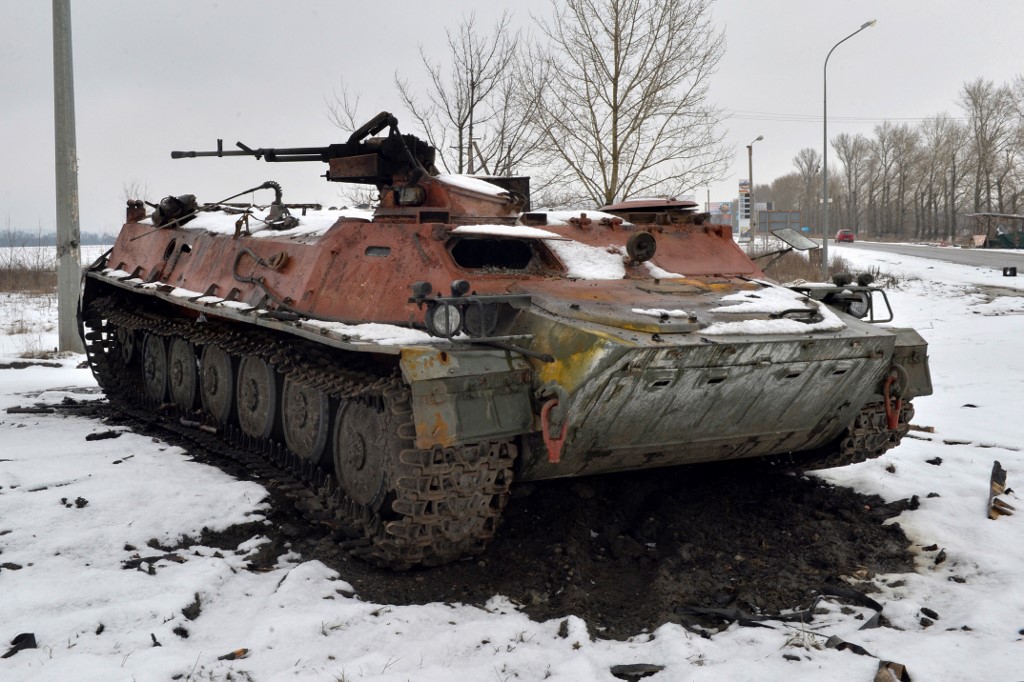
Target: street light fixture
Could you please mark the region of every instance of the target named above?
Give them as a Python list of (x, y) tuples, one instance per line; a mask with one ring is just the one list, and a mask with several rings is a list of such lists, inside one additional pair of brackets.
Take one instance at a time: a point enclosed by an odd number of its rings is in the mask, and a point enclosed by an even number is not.
[(823, 71), (823, 130), (824, 134), (822, 167), (823, 173), (823, 190), (822, 194), (823, 202), (822, 269), (823, 281), (828, 281), (828, 236), (829, 232), (828, 177), (827, 152), (828, 148), (827, 119), (827, 70), (828, 60), (835, 49), (841, 44), (867, 28), (875, 25), (878, 20), (872, 20), (865, 23), (858, 29), (835, 44), (831, 49), (825, 59)]
[(749, 184), (748, 191), (749, 221), (749, 225), (751, 240), (756, 238), (754, 195), (754, 183), (752, 171), (752, 152), (753, 144), (764, 139), (762, 135), (759, 136), (747, 145), (748, 153), (748, 180)]

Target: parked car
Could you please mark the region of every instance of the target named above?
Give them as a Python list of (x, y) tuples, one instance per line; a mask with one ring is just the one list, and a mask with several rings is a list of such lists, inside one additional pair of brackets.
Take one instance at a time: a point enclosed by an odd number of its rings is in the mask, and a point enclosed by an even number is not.
[(855, 241), (854, 234), (853, 230), (847, 229), (840, 229), (835, 236), (835, 242), (848, 242), (852, 243)]

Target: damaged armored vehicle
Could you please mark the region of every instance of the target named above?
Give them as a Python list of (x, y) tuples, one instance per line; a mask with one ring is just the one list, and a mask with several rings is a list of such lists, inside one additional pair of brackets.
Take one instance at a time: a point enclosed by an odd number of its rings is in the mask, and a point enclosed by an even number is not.
[(315, 499), (313, 519), (338, 529), (354, 555), (394, 568), (438, 564), (480, 552), (494, 535), (512, 483), (735, 459), (778, 458), (802, 468), (842, 465), (876, 457), (900, 442), (913, 415), (912, 398), (931, 393), (925, 341), (913, 330), (879, 326), (888, 299), (864, 277), (793, 289), (778, 286), (734, 243), (730, 226), (714, 225), (689, 202), (635, 202), (572, 214), (526, 210), (528, 191), (523, 180), (437, 174), (433, 147), (398, 130), (396, 118), (383, 112), (344, 142), (324, 147), (226, 150), (172, 153), (176, 158), (250, 156), (271, 162), (322, 161), (328, 181), (371, 184), (380, 192), (374, 211), (332, 211), (286, 204), (275, 181), (253, 188), (268, 203), (200, 203), (193, 194), (169, 197), (153, 207), (133, 200), (115, 246), (87, 270), (80, 313), (89, 362), (108, 396), (219, 434), (229, 444), (301, 473)]

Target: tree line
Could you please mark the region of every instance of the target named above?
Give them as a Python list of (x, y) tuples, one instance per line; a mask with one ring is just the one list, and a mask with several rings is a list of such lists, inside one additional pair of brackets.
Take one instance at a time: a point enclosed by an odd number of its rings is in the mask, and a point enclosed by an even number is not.
[[(975, 231), (974, 213), (1020, 214), (1024, 209), (1024, 77), (1018, 76), (1012, 83), (999, 85), (982, 78), (964, 83), (955, 100), (960, 115), (937, 114), (915, 124), (886, 121), (874, 127), (872, 136), (842, 133), (832, 138), (829, 170), (830, 226), (850, 228), (872, 237), (952, 240)], [(796, 170), (754, 190), (759, 201), (773, 201), (776, 208), (800, 209), (804, 224), (817, 229), (823, 222), (821, 152), (805, 147), (793, 159)]]
[[(503, 14), (490, 29), (482, 27), (473, 15), (464, 18), (442, 43), (420, 48), (422, 70), (417, 73), (395, 73), (395, 87), (413, 123), (438, 152), (438, 165), (443, 172), (531, 176), (534, 205), (603, 205), (638, 196), (674, 196), (693, 192), (721, 177), (732, 152), (722, 144), (722, 112), (708, 101), (708, 84), (724, 52), (724, 35), (712, 25), (711, 0), (552, 0), (550, 16), (535, 18), (529, 32), (514, 30), (509, 13)], [(329, 119), (345, 131), (354, 130), (370, 116), (359, 111), (359, 98), (343, 85), (327, 103)]]
[[(39, 232), (32, 233), (8, 227), (0, 232), (0, 248), (41, 247), (56, 245), (56, 232), (43, 233)], [(104, 233), (81, 232), (79, 241), (80, 245), (112, 245), (116, 238), (116, 234)]]

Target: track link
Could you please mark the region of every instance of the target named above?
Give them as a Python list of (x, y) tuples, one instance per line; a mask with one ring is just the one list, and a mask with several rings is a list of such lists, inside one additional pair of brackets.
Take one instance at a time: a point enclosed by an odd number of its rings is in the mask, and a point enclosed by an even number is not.
[[(518, 451), (509, 440), (425, 450), (415, 448), (410, 389), (396, 373), (384, 375), (359, 368), (310, 342), (282, 338), (270, 332), (206, 320), (199, 321), (161, 315), (119, 292), (99, 293), (84, 306), (82, 313), (87, 358), (96, 378), (114, 405), (138, 418), (162, 418), (164, 426), (182, 437), (237, 461), (259, 478), (273, 480), (295, 498), (297, 507), (309, 522), (329, 526), (341, 539), (340, 544), (353, 555), (377, 565), (402, 570), (418, 565), (437, 565), (482, 552), (497, 529), (512, 479), (512, 465)], [(385, 463), (389, 490), (384, 503), (374, 508), (357, 502), (344, 492), (330, 467), (306, 460), (287, 449), (283, 442), (246, 436), (234, 423), (219, 423), (201, 411), (188, 412), (175, 405), (163, 405), (144, 394), (140, 361), (125, 357), (125, 332), (135, 333), (137, 355), (139, 333), (184, 339), (198, 347), (214, 343), (236, 358), (251, 356), (265, 360), (283, 377), (311, 389), (324, 391), (336, 405), (353, 400), (389, 413), (402, 446), (398, 455)]]
[(896, 429), (888, 429), (885, 406), (881, 403), (872, 403), (863, 407), (855, 418), (853, 423), (840, 439), (814, 451), (793, 454), (785, 457), (772, 457), (768, 461), (772, 468), (800, 471), (831, 468), (854, 464), (878, 457), (897, 445), (908, 432), (910, 423), (914, 415), (914, 409), (910, 400), (904, 400), (899, 415)]

